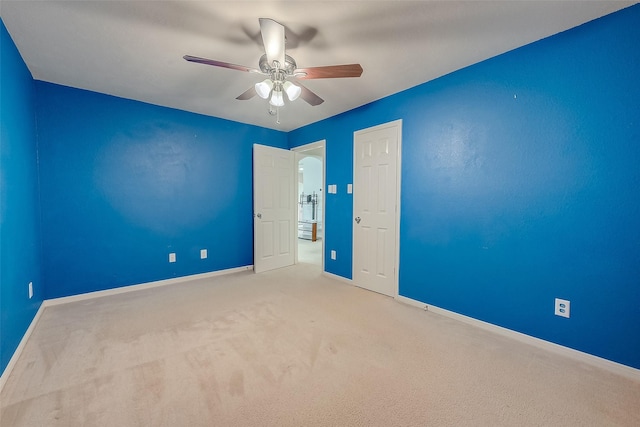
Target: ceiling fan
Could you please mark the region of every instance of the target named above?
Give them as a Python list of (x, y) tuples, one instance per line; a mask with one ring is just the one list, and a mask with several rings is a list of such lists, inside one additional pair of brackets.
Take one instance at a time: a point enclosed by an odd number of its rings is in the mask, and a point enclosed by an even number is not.
[[(285, 53), (285, 27), (272, 19), (259, 18), (260, 28), (265, 50), (265, 54), (260, 57), (258, 69), (230, 63), (186, 55), (182, 58), (188, 61), (241, 71), (266, 75), (266, 79), (256, 84), (240, 95), (235, 99), (242, 100), (248, 100), (257, 95), (264, 99), (269, 99), (269, 104), (275, 108), (284, 106), (284, 93), (291, 102), (300, 97), (310, 105), (315, 106), (325, 102), (319, 96), (304, 86), (297, 80), (310, 79), (356, 77), (360, 77), (363, 71), (361, 64), (353, 64), (303, 68), (298, 68), (294, 59)], [(296, 79), (295, 85), (291, 80)], [(270, 113), (275, 114), (271, 108)]]

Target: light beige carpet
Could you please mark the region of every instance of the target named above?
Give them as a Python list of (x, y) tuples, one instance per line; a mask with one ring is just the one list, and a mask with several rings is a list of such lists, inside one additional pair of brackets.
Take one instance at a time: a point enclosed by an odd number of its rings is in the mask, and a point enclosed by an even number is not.
[(640, 383), (423, 310), (404, 305), (389, 298), (320, 276), (319, 266), (303, 264), (259, 275), (248, 272), (46, 308), (2, 392), (1, 426), (481, 426), (640, 426)]
[(297, 239), (298, 251), (298, 261), (302, 263), (307, 263), (319, 265), (322, 265), (322, 240), (319, 239), (314, 242), (310, 240), (302, 239)]

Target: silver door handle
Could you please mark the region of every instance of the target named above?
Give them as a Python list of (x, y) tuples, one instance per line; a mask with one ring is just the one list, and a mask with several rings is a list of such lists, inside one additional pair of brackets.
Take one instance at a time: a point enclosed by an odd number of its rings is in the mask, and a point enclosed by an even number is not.
[(360, 217), (356, 217), (355, 219), (356, 223), (357, 223), (359, 224), (361, 220), (361, 219)]
[(262, 218), (262, 214), (260, 213), (259, 213), (256, 215), (258, 219), (261, 219)]

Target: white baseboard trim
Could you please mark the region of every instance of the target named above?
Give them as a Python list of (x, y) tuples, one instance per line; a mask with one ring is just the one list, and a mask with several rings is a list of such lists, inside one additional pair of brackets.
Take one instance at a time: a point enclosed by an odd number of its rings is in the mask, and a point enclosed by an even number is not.
[(345, 283), (349, 285), (353, 285), (353, 281), (350, 279), (331, 273), (324, 271), (323, 270), (322, 275), (331, 279)]
[(105, 290), (85, 293), (76, 295), (45, 300), (43, 304), (45, 307), (102, 297), (147, 289), (181, 283), (194, 280), (203, 279), (245, 271), (253, 269), (253, 264), (245, 266), (216, 271), (185, 276), (145, 283), (141, 284), (131, 285)]
[(7, 380), (22, 352), (28, 340), (40, 318), (42, 313), (44, 310), (44, 301), (38, 309), (29, 326), (25, 332), (19, 344), (13, 354), (2, 374), (0, 377), (0, 394)]
[(574, 359), (576, 361), (585, 363), (625, 377), (636, 381), (640, 381), (640, 370), (632, 367), (615, 362), (541, 339), (460, 314), (399, 295), (396, 299), (400, 302), (460, 321), (503, 336), (558, 354)]
[(394, 298), (398, 301), (404, 304), (408, 305), (422, 309), (426, 311), (427, 304), (421, 302), (401, 295), (398, 295)]

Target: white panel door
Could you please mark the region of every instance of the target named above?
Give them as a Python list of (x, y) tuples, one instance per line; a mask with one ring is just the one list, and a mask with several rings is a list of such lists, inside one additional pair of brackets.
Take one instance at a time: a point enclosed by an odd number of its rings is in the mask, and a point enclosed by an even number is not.
[(295, 222), (295, 215), (296, 201), (294, 180), (295, 176), (295, 157), (293, 152), (286, 150), (254, 144), (253, 151), (254, 222), (254, 271), (258, 273), (294, 264), (295, 239), (297, 228)]
[(399, 179), (399, 157), (401, 138), (401, 122), (398, 121), (354, 133), (354, 181), (353, 194), (354, 212), (353, 235), (353, 281), (358, 286), (390, 296), (397, 296), (398, 290), (397, 279)]

